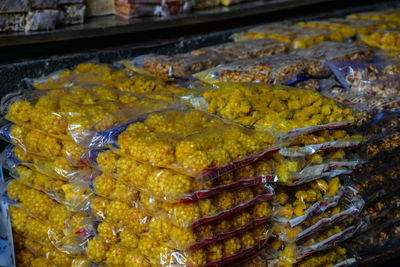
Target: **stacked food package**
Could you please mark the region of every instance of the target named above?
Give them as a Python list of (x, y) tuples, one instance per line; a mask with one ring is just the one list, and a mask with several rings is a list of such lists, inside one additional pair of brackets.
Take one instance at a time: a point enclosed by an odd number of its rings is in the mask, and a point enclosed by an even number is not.
[(197, 49), (181, 55), (144, 55), (110, 65), (83, 63), (70, 70), (59, 71), (43, 78), (25, 81), (25, 88), (2, 98), (3, 125), (0, 130), (0, 137), (10, 144), (2, 153), (2, 164), (10, 173), (3, 188), (9, 207), (17, 262), (23, 266), (47, 265), (172, 266), (220, 266), (225, 265), (262, 266), (347, 266), (361, 260), (372, 260), (384, 252), (392, 252), (399, 247), (398, 194), (399, 88), (400, 61), (388, 54), (378, 58), (383, 53), (358, 42), (341, 42), (346, 38), (355, 38), (378, 31), (395, 31), (391, 23), (357, 17), (298, 23), (268, 24), (234, 35), (235, 41)]
[(5, 0), (0, 3), (0, 32), (19, 31), (53, 30), (58, 25), (66, 25), (83, 23), (84, 19), (85, 5), (83, 4), (83, 0), (46, 0)]

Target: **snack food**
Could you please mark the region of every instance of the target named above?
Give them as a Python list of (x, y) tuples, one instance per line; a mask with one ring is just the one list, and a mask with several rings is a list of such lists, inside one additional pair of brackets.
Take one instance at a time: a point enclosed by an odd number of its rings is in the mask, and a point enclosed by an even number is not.
[(398, 29), (386, 29), (384, 30), (379, 30), (369, 33), (371, 34), (366, 34), (361, 37), (361, 40), (370, 46), (377, 47), (388, 50), (400, 50), (400, 30)]
[(397, 9), (382, 9), (384, 10), (379, 10), (368, 12), (352, 14), (351, 13), (348, 17), (352, 19), (376, 20), (385, 21), (389, 21), (400, 22), (399, 15), (400, 15), (400, 11)]

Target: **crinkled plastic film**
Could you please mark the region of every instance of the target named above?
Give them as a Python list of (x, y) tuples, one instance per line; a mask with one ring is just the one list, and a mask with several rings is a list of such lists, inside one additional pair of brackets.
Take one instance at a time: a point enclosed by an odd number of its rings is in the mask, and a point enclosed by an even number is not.
[(331, 69), (338, 79), (346, 89), (357, 92), (358, 93), (380, 97), (398, 97), (400, 85), (399, 79), (400, 75), (400, 62), (394, 61), (388, 61), (377, 59), (370, 59), (372, 60), (354, 61), (336, 61), (328, 62), (327, 64)]
[(359, 34), (366, 34), (372, 31), (380, 29), (391, 28), (396, 28), (398, 24), (385, 21), (361, 20), (357, 19), (335, 18), (330, 18), (330, 19), (314, 21), (301, 22), (298, 24), (307, 26), (333, 30), (334, 31), (340, 32), (346, 37), (351, 37), (355, 36)]
[(30, 2), (27, 0), (3, 0), (0, 5), (0, 14), (7, 13), (14, 13), (25, 12), (29, 11), (30, 6)]
[(228, 57), (239, 58), (258, 58), (274, 54), (281, 54), (286, 52), (289, 48), (289, 44), (272, 39), (268, 38), (263, 38), (261, 39), (249, 40), (238, 42), (229, 42), (214, 46), (201, 48), (197, 50), (190, 52), (195, 55), (205, 54), (213, 52), (219, 53)]
[(358, 254), (356, 254), (351, 250), (345, 248), (345, 247), (336, 246), (326, 251), (318, 252), (306, 258), (299, 262), (298, 262), (297, 266), (302, 267), (321, 265), (326, 266), (339, 267), (343, 267), (350, 266), (357, 263)]
[(387, 130), (377, 135), (370, 138), (362, 148), (365, 153), (366, 157), (370, 160), (375, 160), (380, 158), (385, 157), (391, 154), (399, 153), (400, 142), (400, 138), (399, 127), (395, 127)]
[(184, 0), (168, 0), (164, 1), (156, 0), (116, 0), (116, 13), (121, 16), (125, 18), (141, 17), (146, 16), (166, 16), (183, 14), (189, 12), (192, 4), (190, 1)]
[[(270, 199), (273, 197), (273, 189), (269, 186), (259, 185), (249, 188), (239, 189), (232, 191), (223, 192), (211, 198), (204, 199), (193, 202), (177, 203), (167, 203), (158, 201), (142, 193), (140, 194), (139, 199), (133, 204), (141, 210), (156, 217), (169, 222), (178, 227), (189, 227), (193, 228), (207, 223), (226, 218), (242, 211), (250, 207), (253, 207)], [(132, 207), (126, 202), (124, 208), (133, 210), (138, 213), (137, 209)], [(122, 201), (112, 200), (110, 203), (115, 206)], [(99, 200), (93, 200), (91, 206), (93, 213), (93, 205), (96, 205)], [(129, 195), (132, 192), (126, 192), (128, 200), (134, 198)], [(124, 219), (121, 226), (130, 223)], [(98, 186), (95, 190), (99, 190)], [(131, 206), (133, 201), (131, 200)]]
[(352, 19), (376, 20), (389, 21), (400, 22), (400, 11), (397, 9), (385, 9), (383, 10), (379, 10), (368, 12), (358, 13), (354, 14), (350, 14), (348, 17)]
[(227, 119), (233, 120), (247, 126), (251, 126), (259, 130), (265, 130), (288, 136), (295, 137), (304, 134), (319, 131), (317, 130), (342, 128), (351, 125), (354, 119), (349, 108), (341, 108), (333, 101), (311, 90), (288, 87), (281, 85), (251, 84), (246, 83), (222, 83), (212, 86), (205, 86), (201, 88), (202, 97), (195, 97), (191, 100), (194, 104), (200, 103), (195, 107)]
[(59, 3), (60, 10), (59, 23), (62, 25), (84, 24), (84, 18), (86, 7), (86, 5), (82, 4), (63, 4)]
[(377, 47), (381, 49), (398, 51), (399, 49), (400, 51), (400, 30), (398, 29), (388, 29), (384, 30), (379, 30), (369, 33), (371, 34), (366, 34), (361, 37), (361, 40), (368, 45), (373, 47)]
[(0, 32), (23, 32), (25, 29), (26, 14), (24, 13), (9, 13), (11, 14), (5, 13), (7, 14), (0, 14), (0, 20), (5, 22), (0, 25)]
[(224, 56), (220, 54), (213, 52), (197, 55), (164, 56), (166, 55), (146, 55), (140, 56), (134, 59), (134, 66), (142, 67), (146, 70), (154, 75), (162, 77), (186, 77), (203, 70), (211, 68), (223, 63), (227, 62), (228, 59)]
[[(202, 248), (207, 245), (233, 237), (255, 228), (260, 225), (263, 225), (270, 220), (271, 214), (271, 207), (267, 202), (263, 202), (240, 212), (234, 215), (230, 218), (223, 219), (201, 225), (192, 229), (179, 227), (175, 226), (169, 222), (155, 217), (147, 216), (142, 218), (141, 223), (141, 227), (131, 228), (129, 222), (123, 223), (122, 221), (116, 222), (114, 215), (108, 216), (97, 212), (95, 215), (104, 220), (97, 228), (99, 236), (109, 243), (115, 242), (116, 239), (120, 239), (124, 244), (129, 244), (125, 237), (131, 235), (136, 238), (146, 233), (150, 235), (156, 241), (163, 242), (169, 246), (180, 250), (193, 251)], [(105, 214), (110, 213), (108, 205), (104, 207), (106, 208)], [(135, 209), (131, 207), (131, 212)]]
[(195, 178), (183, 175), (170, 170), (153, 167), (148, 164), (138, 162), (133, 160), (128, 157), (120, 156), (110, 151), (101, 149), (99, 150), (95, 149), (86, 151), (82, 156), (83, 161), (87, 164), (102, 171), (107, 174), (114, 177), (119, 181), (133, 188), (164, 202), (179, 202), (192, 201), (213, 196), (221, 192), (255, 185), (265, 183), (272, 179), (273, 175), (273, 171), (271, 163), (267, 159), (258, 161), (250, 165), (235, 170), (212, 180), (203, 185), (199, 184)]
[[(258, 132), (218, 118), (203, 112), (194, 110), (166, 109), (134, 117), (130, 122), (129, 126), (122, 133), (118, 132), (108, 145), (118, 154), (128, 156), (134, 160), (141, 162), (147, 162), (155, 166), (168, 168), (198, 178), (200, 184), (204, 183), (240, 167), (248, 165), (260, 159), (267, 157), (276, 152), (278, 148), (274, 147), (276, 141), (273, 136), (266, 132)], [(149, 153), (132, 153), (137, 149), (145, 149)], [(215, 144), (225, 144), (216, 148)], [(112, 127), (108, 133), (112, 134)], [(166, 152), (161, 154), (161, 150)]]
[[(114, 245), (109, 246), (105, 241), (98, 237), (96, 237), (90, 240), (86, 249), (86, 254), (95, 262), (112, 261), (115, 265), (117, 259), (122, 260), (124, 255), (129, 255), (126, 250), (130, 250), (137, 255), (141, 255), (149, 262), (153, 265), (158, 265), (162, 264), (171, 265), (200, 266), (218, 266), (222, 264), (228, 264), (247, 256), (255, 253), (267, 242), (270, 232), (265, 225), (260, 225), (255, 230), (246, 232), (237, 237), (233, 237), (223, 241), (214, 243), (192, 252), (188, 252), (172, 249), (163, 244), (154, 240), (148, 235), (142, 235), (136, 244), (137, 248), (127, 248), (118, 242)], [(121, 253), (110, 253), (110, 250), (113, 251), (117, 250)], [(120, 254), (122, 257), (118, 257)], [(135, 258), (141, 258), (140, 256)]]
[(324, 62), (329, 61), (357, 60), (371, 58), (375, 56), (375, 52), (371, 49), (366, 46), (360, 45), (353, 43), (346, 43), (334, 42), (328, 41), (330, 42), (322, 42), (305, 49), (300, 50), (294, 52), (294, 54), (304, 58), (311, 59), (315, 59), (319, 63), (312, 64), (308, 71), (309, 74), (313, 76), (327, 76), (331, 73), (328, 67), (324, 66)]
[(26, 20), (25, 28), (25, 32), (34, 31), (40, 31), (44, 30), (48, 31), (50, 30), (54, 30), (56, 27), (57, 20), (59, 16), (59, 11), (57, 10), (35, 10), (27, 13)]
[(214, 68), (208, 69), (202, 72), (197, 73), (193, 76), (207, 83), (234, 82), (270, 83), (279, 84), (290, 84), (302, 80), (308, 73), (309, 68), (314, 62), (308, 59), (294, 55), (284, 54), (278, 55), (270, 55), (265, 57), (253, 59), (245, 59), (237, 60), (231, 63), (226, 64), (222, 64)]
[[(292, 48), (299, 49), (305, 48), (324, 41), (343, 41), (344, 39), (343, 35), (339, 32), (329, 30), (290, 24), (290, 23), (273, 23), (259, 26), (255, 28), (248, 30), (245, 34), (245, 39), (255, 39), (268, 37), (283, 42), (291, 42)], [(235, 42), (238, 38), (243, 39), (242, 34), (234, 35)]]

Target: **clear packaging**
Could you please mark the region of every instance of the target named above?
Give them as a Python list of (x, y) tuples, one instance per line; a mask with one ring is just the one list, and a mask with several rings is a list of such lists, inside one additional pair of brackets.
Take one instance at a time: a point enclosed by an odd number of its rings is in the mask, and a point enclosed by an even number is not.
[(220, 192), (247, 187), (268, 182), (273, 176), (272, 164), (267, 159), (263, 159), (252, 164), (235, 170), (231, 172), (216, 178), (209, 182), (202, 185), (193, 177), (180, 174), (170, 170), (154, 167), (148, 164), (138, 162), (127, 157), (118, 155), (108, 150), (96, 149), (86, 151), (82, 154), (82, 158), (85, 163), (113, 177), (119, 181), (156, 199), (165, 202), (178, 202), (193, 201), (214, 196)]
[(350, 14), (348, 17), (352, 19), (374, 20), (383, 21), (389, 21), (400, 22), (400, 11), (397, 9), (386, 9), (382, 10), (377, 10), (369, 12), (358, 13), (354, 14)]
[(176, 56), (154, 55), (143, 55), (138, 57), (134, 59), (134, 66), (143, 68), (147, 71), (154, 75), (162, 77), (186, 77), (203, 70), (211, 68), (223, 63), (227, 62), (226, 57), (217, 53), (205, 53), (207, 54), (193, 55), (180, 55)]
[[(174, 265), (197, 266), (218, 266), (222, 264), (231, 264), (237, 260), (255, 253), (267, 242), (270, 232), (265, 225), (260, 225), (254, 230), (245, 232), (237, 237), (233, 237), (223, 241), (211, 244), (204, 248), (192, 252), (188, 252), (172, 249), (163, 244), (154, 240), (148, 235), (142, 235), (136, 244), (137, 248), (127, 248), (119, 243), (108, 245), (105, 241), (98, 237), (91, 239), (86, 248), (86, 253), (90, 259), (96, 262), (120, 263), (125, 262), (125, 266), (132, 266), (131, 262), (127, 262), (130, 250), (134, 254), (136, 259), (142, 258), (138, 254), (146, 258), (151, 265), (159, 265), (161, 264), (169, 266)], [(146, 266), (142, 261), (139, 265)]]
[(398, 96), (400, 87), (399, 76), (400, 78), (400, 62), (394, 61), (393, 62), (377, 59), (370, 59), (372, 60), (352, 61), (335, 61), (327, 62), (327, 65), (346, 89), (354, 91), (358, 93), (382, 97)]
[(12, 13), (8, 14), (0, 14), (0, 32), (18, 32), (23, 31), (25, 30), (26, 14), (24, 13)]
[(189, 100), (196, 108), (203, 109), (212, 114), (215, 114), (223, 118), (233, 120), (247, 126), (251, 126), (259, 130), (265, 130), (295, 137), (303, 134), (325, 129), (332, 129), (339, 128), (351, 125), (354, 118), (349, 108), (342, 109), (333, 101), (311, 90), (301, 89), (278, 85), (274, 85), (243, 83), (221, 83), (216, 85), (199, 87), (202, 97), (193, 97)]
[(317, 60), (317, 63), (311, 65), (308, 71), (309, 74), (313, 76), (318, 76), (318, 77), (331, 75), (331, 73), (328, 67), (324, 66), (324, 62), (329, 61), (334, 61), (355, 60), (366, 59), (371, 58), (375, 56), (375, 52), (371, 49), (366, 46), (360, 45), (353, 43), (344, 43), (328, 41), (329, 42), (322, 42), (305, 49), (299, 50), (294, 52), (294, 54), (304, 58)]
[(249, 30), (245, 33), (233, 35), (235, 41), (242, 39), (256, 39), (268, 37), (283, 42), (290, 42), (293, 49), (302, 49), (324, 41), (338, 41), (340, 42), (344, 40), (343, 35), (339, 32), (325, 29), (321, 29), (312, 27), (308, 27), (286, 23), (270, 23), (272, 24), (267, 24), (256, 27)]
[(379, 30), (369, 33), (371, 34), (366, 34), (361, 37), (362, 41), (370, 46), (377, 47), (381, 49), (390, 50), (396, 50), (394, 51), (400, 50), (400, 30), (398, 29), (388, 29), (384, 30)]
[(164, 1), (158, 0), (116, 0), (116, 14), (126, 18), (130, 18), (148, 16), (166, 16), (182, 14), (189, 12), (191, 7), (191, 1), (183, 0), (168, 0)]
[[(204, 199), (193, 202), (175, 203), (167, 203), (158, 201), (142, 193), (140, 194), (139, 199), (135, 204), (138, 208), (148, 214), (182, 228), (194, 228), (217, 220), (221, 220), (239, 213), (245, 209), (256, 206), (257, 204), (265, 202), (273, 197), (273, 189), (269, 186), (260, 185), (244, 189), (240, 189), (233, 191), (223, 192), (211, 198)], [(92, 205), (98, 206), (99, 199), (94, 199), (91, 203), (91, 210), (97, 217), (106, 216), (110, 222), (119, 226), (132, 229), (130, 222), (126, 219), (121, 220), (121, 218), (114, 219), (107, 213), (107, 209), (111, 209), (115, 206), (122, 205), (127, 209), (128, 215), (130, 209), (132, 213), (145, 214), (136, 208), (129, 206), (129, 204), (118, 200), (111, 200), (103, 199), (108, 205), (102, 204), (106, 206), (106, 215), (100, 215), (95, 210), (99, 210)]]
[(86, 6), (86, 16), (101, 16), (106, 15), (115, 14), (115, 0), (89, 0), (85, 2)]
[(336, 246), (326, 251), (318, 252), (306, 258), (299, 262), (296, 266), (301, 267), (313, 267), (321, 265), (322, 266), (343, 267), (350, 266), (358, 262), (358, 254), (356, 254), (351, 250), (345, 248), (345, 247)]
[(57, 19), (59, 15), (59, 11), (57, 10), (34, 10), (36, 11), (31, 11), (27, 13), (26, 19), (25, 30), (26, 32), (33, 31), (50, 30), (54, 30), (56, 26)]
[(63, 4), (61, 5), (60, 6), (60, 14), (58, 19), (58, 23), (62, 25), (84, 24), (84, 18), (86, 6), (83, 4)]
[(220, 0), (195, 0), (193, 4), (193, 9), (203, 9), (216, 7), (220, 5)]
[(281, 42), (274, 39), (266, 38), (261, 38), (263, 39), (248, 40), (237, 42), (229, 42), (214, 46), (201, 48), (190, 52), (194, 55), (198, 55), (210, 53), (215, 52), (223, 55), (227, 57), (238, 58), (259, 58), (275, 54), (281, 54), (286, 52), (289, 48), (289, 43)]
[(29, 11), (30, 7), (30, 1), (28, 0), (2, 0), (0, 4), (0, 14), (9, 13), (20, 13)]
[(385, 21), (363, 20), (356, 19), (336, 18), (329, 18), (331, 19), (312, 21), (302, 22), (298, 23), (305, 26), (314, 27), (325, 29), (329, 29), (335, 31), (340, 32), (346, 37), (353, 37), (360, 34), (366, 34), (372, 31), (380, 29), (391, 28), (397, 28), (397, 24)]
[(370, 138), (362, 148), (367, 158), (372, 161), (373, 160), (388, 156), (389, 155), (398, 153), (400, 148), (400, 127), (395, 127), (382, 132), (377, 135)]
[(262, 58), (237, 60), (231, 63), (226, 64), (222, 64), (218, 66), (195, 74), (194, 77), (195, 77), (207, 83), (230, 82), (241, 82), (264, 83), (285, 84), (289, 84), (297, 82), (303, 79), (308, 73), (308, 69), (313, 62), (305, 58), (287, 54), (283, 54), (279, 55), (270, 55)]
[(59, 2), (59, 0), (30, 0), (30, 5), (32, 9), (56, 9)]

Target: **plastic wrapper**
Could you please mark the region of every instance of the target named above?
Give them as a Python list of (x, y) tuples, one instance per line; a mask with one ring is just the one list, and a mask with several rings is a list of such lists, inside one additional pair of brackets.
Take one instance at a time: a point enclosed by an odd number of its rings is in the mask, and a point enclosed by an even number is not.
[[(0, 198), (0, 234), (2, 238), (1, 242), (2, 252), (2, 256), (0, 259), (0, 265), (5, 266), (12, 266), (16, 262), (15, 253), (17, 251), (20, 249), (17, 245), (15, 241), (16, 241), (15, 237), (13, 236), (10, 218), (9, 215), (9, 208), (7, 200), (4, 198)], [(0, 182), (3, 183), (4, 181), (3, 170), (0, 170)]]
[(220, 0), (195, 0), (192, 8), (195, 9), (203, 9), (216, 7), (220, 5)]
[(331, 69), (338, 79), (346, 89), (354, 91), (363, 94), (371, 95), (379, 97), (398, 96), (400, 87), (399, 76), (400, 78), (400, 62), (393, 61), (393, 62), (376, 59), (370, 59), (372, 60), (358, 61), (333, 61), (326, 63)]
[[(268, 259), (276, 259), (278, 256), (280, 264), (294, 264), (299, 261), (308, 256), (319, 251), (324, 251), (337, 245), (351, 237), (358, 230), (358, 226), (353, 222), (354, 218), (349, 217), (338, 224), (330, 226), (322, 231), (321, 232), (317, 232), (295, 243), (285, 243), (278, 238), (273, 239), (269, 246), (264, 253), (266, 254)], [(274, 229), (279, 231), (279, 227)], [(279, 235), (279, 232), (275, 233)]]
[(50, 30), (54, 30), (56, 26), (57, 20), (59, 15), (59, 11), (57, 10), (34, 10), (36, 11), (31, 11), (27, 14), (26, 18), (25, 31), (27, 32), (31, 31)]
[(343, 41), (344, 39), (343, 35), (339, 32), (325, 29), (321, 29), (312, 27), (308, 27), (286, 23), (272, 23), (270, 24), (263, 25), (250, 29), (245, 33), (233, 35), (235, 41), (246, 39), (255, 39), (268, 37), (283, 42), (290, 42), (292, 47), (292, 48), (299, 49), (305, 48), (324, 41)]
[(318, 79), (309, 79), (307, 80), (298, 82), (298, 83), (293, 84), (291, 85), (297, 88), (306, 89), (310, 89), (315, 91), (319, 91), (320, 89), (320, 85)]
[(364, 136), (369, 136), (378, 135), (386, 131), (390, 131), (394, 128), (396, 128), (400, 126), (400, 111), (398, 110), (391, 111), (389, 110), (385, 110), (371, 117), (368, 121), (357, 128), (360, 132), (363, 132)]
[[(273, 189), (269, 186), (260, 185), (247, 189), (240, 189), (233, 191), (223, 192), (211, 198), (200, 200), (195, 202), (175, 203), (170, 203), (160, 202), (148, 196), (141, 194), (139, 199), (135, 205), (145, 212), (170, 223), (178, 227), (189, 227), (193, 228), (204, 224), (223, 219), (238, 213), (245, 209), (267, 201), (273, 197)], [(126, 209), (136, 213), (143, 213), (132, 207), (127, 203), (123, 204), (118, 200), (109, 201), (105, 199), (108, 208), (111, 209), (118, 205), (123, 205)], [(120, 227), (126, 227), (131, 223), (125, 219), (121, 221), (118, 217), (116, 221), (112, 216), (108, 220), (115, 224), (121, 224)], [(99, 200), (95, 198), (91, 203), (92, 212), (96, 214), (93, 205), (98, 205)], [(102, 216), (110, 217), (108, 213)], [(96, 216), (102, 218), (99, 214)]]
[(133, 188), (164, 202), (179, 202), (192, 201), (213, 196), (221, 192), (234, 189), (243, 188), (267, 182), (272, 179), (273, 175), (272, 166), (268, 159), (261, 160), (216, 178), (209, 182), (202, 185), (193, 177), (180, 174), (170, 170), (153, 167), (151, 165), (138, 162), (133, 160), (128, 157), (120, 156), (108, 150), (99, 150), (95, 149), (86, 151), (82, 156), (83, 161), (90, 166), (94, 167), (115, 178), (119, 181)]
[(370, 46), (376, 47), (387, 50), (400, 50), (400, 30), (398, 29), (387, 29), (385, 30), (379, 30), (372, 32), (368, 35), (366, 34), (361, 37), (362, 41)]
[[(262, 158), (267, 157), (277, 152), (278, 148), (272, 146), (277, 142), (268, 132), (257, 132), (218, 118), (201, 111), (176, 109), (166, 109), (159, 111), (148, 113), (140, 116), (132, 117), (128, 124), (123, 124), (123, 132), (118, 126), (107, 131), (107, 137), (97, 144), (106, 143), (118, 154), (128, 156), (132, 159), (140, 162), (149, 163), (155, 166), (168, 168), (198, 178), (200, 184), (204, 183), (240, 167), (248, 165)], [(147, 149), (147, 154), (136, 153), (137, 149)], [(217, 150), (215, 144), (226, 144)], [(160, 154), (160, 148), (166, 153)], [(238, 152), (231, 150), (231, 148), (238, 149)]]
[(46, 134), (40, 131), (33, 129), (31, 130), (15, 124), (8, 124), (0, 128), (0, 138), (19, 147), (21, 149), (28, 153), (37, 155), (43, 158), (47, 158), (51, 161), (58, 157), (64, 157), (70, 161), (72, 165), (80, 166), (80, 154), (85, 151), (85, 148), (80, 147), (72, 140), (60, 139)]
[(287, 87), (279, 85), (252, 84), (240, 83), (222, 83), (217, 85), (202, 88), (203, 97), (194, 97), (190, 101), (197, 108), (204, 109), (208, 112), (224, 118), (233, 120), (247, 126), (252, 126), (257, 129), (271, 131), (277, 133), (285, 133), (290, 136), (295, 137), (303, 134), (325, 129), (333, 129), (351, 125), (354, 118), (349, 108), (341, 109), (333, 100), (329, 100), (316, 92), (309, 90)]
[(62, 25), (83, 24), (84, 22), (84, 18), (86, 6), (83, 4), (66, 4), (64, 5), (60, 5), (60, 14), (58, 19), (58, 23)]
[(349, 174), (363, 162), (357, 154), (338, 148), (340, 149), (326, 149), (310, 155), (291, 158), (292, 157), (285, 157), (280, 154), (273, 155), (272, 162), (275, 172), (275, 176), (274, 181), (280, 184), (287, 185), (297, 185), (311, 181), (323, 177), (333, 177), (342, 174)]
[(101, 16), (106, 15), (115, 14), (115, 0), (90, 0), (85, 2), (87, 8), (86, 9), (86, 15), (89, 16)]
[(237, 236), (245, 232), (253, 229), (260, 225), (264, 224), (270, 220), (271, 212), (271, 208), (267, 201), (253, 207), (246, 209), (230, 218), (219, 220), (213, 222), (207, 223), (193, 229), (177, 227), (170, 223), (155, 217), (148, 216), (142, 218), (140, 227), (130, 228), (126, 226), (121, 227), (122, 222), (115, 224), (109, 217), (103, 216), (99, 213), (95, 213), (100, 219), (104, 219), (97, 227), (98, 235), (108, 243), (113, 243), (117, 240), (120, 240), (128, 246), (127, 236), (137, 237), (148, 233), (154, 240), (164, 243), (173, 248), (188, 251), (193, 251), (204, 247), (212, 243), (225, 240), (232, 237)]
[(74, 184), (45, 175), (35, 170), (29, 168), (25, 166), (21, 165), (14, 168), (10, 170), (10, 175), (16, 180), (27, 186), (47, 194), (52, 199), (67, 206), (71, 210), (80, 210), (84, 211), (88, 210), (87, 204), (90, 199), (94, 197), (94, 195), (90, 189), (86, 186), (82, 186), (82, 181), (78, 184)]
[(59, 2), (59, 0), (30, 0), (30, 5), (32, 9), (56, 9)]
[(217, 53), (205, 53), (207, 54), (193, 55), (180, 55), (176, 56), (154, 55), (146, 55), (140, 56), (134, 59), (134, 66), (139, 67), (143, 67), (147, 71), (154, 75), (162, 77), (185, 77), (197, 72), (214, 67), (220, 64), (227, 62), (227, 59), (223, 56)]
[(26, 14), (22, 13), (12, 13), (8, 14), (0, 14), (0, 32), (16, 32), (23, 31), (25, 30)]
[(29, 11), (30, 7), (30, 1), (28, 0), (3, 0), (0, 5), (0, 14), (7, 13), (14, 13), (25, 12)]
[(182, 0), (169, 0), (165, 1), (155, 0), (116, 0), (116, 14), (128, 18), (148, 16), (165, 16), (181, 14), (186, 13), (190, 11), (191, 3), (190, 1)]
[(281, 54), (286, 52), (289, 48), (289, 43), (280, 42), (276, 40), (268, 38), (263, 38), (261, 39), (249, 40), (237, 42), (229, 42), (214, 46), (201, 48), (197, 50), (190, 52), (195, 55), (205, 54), (215, 52), (223, 55), (227, 57), (240, 58), (258, 58), (274, 54)]
[(331, 73), (328, 67), (324, 66), (324, 62), (329, 61), (357, 60), (371, 58), (375, 56), (374, 51), (366, 46), (358, 45), (354, 43), (325, 42), (322, 42), (305, 49), (294, 52), (294, 54), (304, 58), (310, 59), (314, 59), (318, 62), (314, 64), (309, 68), (308, 73), (313, 76), (327, 76)]
[(387, 156), (391, 154), (399, 153), (400, 147), (400, 136), (399, 127), (395, 127), (385, 131), (376, 136), (369, 139), (367, 143), (363, 146), (363, 150), (369, 160), (371, 160)]
[(358, 254), (356, 254), (351, 250), (345, 248), (345, 247), (336, 246), (326, 251), (318, 252), (304, 259), (296, 264), (297, 267), (313, 267), (322, 266), (343, 267), (350, 266), (357, 263)]
[(207, 83), (230, 82), (242, 82), (263, 83), (286, 84), (290, 84), (302, 80), (308, 73), (309, 67), (316, 62), (294, 55), (282, 54), (280, 55), (270, 55), (262, 58), (238, 60), (227, 64), (222, 64), (218, 66), (195, 74), (194, 77), (195, 77)]
[(382, 21), (364, 20), (355, 19), (337, 18), (332, 18), (330, 19), (314, 21), (301, 22), (298, 24), (302, 25), (319, 28), (328, 29), (335, 31), (340, 32), (346, 37), (352, 37), (361, 34), (365, 34), (375, 30), (389, 28), (395, 28), (398, 26), (394, 23)]
[(354, 14), (350, 14), (348, 17), (352, 19), (375, 20), (382, 21), (389, 21), (400, 22), (400, 17), (399, 19), (400, 14), (400, 10), (396, 9), (385, 9), (383, 10), (377, 10), (369, 12), (358, 13)]
[[(245, 232), (237, 237), (233, 237), (223, 241), (211, 244), (201, 249), (192, 252), (188, 252), (172, 249), (163, 244), (154, 240), (148, 235), (141, 235), (138, 242), (132, 243), (129, 249), (119, 242), (112, 244), (108, 244), (99, 237), (92, 238), (88, 243), (86, 250), (88, 257), (95, 262), (117, 263), (123, 266), (132, 266), (129, 255), (133, 254), (135, 258), (139, 260), (143, 257), (152, 265), (157, 265), (170, 266), (174, 265), (193, 266), (219, 266), (222, 264), (229, 264), (255, 253), (267, 242), (270, 232), (265, 225), (261, 225), (254, 230)], [(140, 265), (144, 266), (148, 265), (148, 263), (141, 262)], [(115, 252), (117, 249), (118, 253)]]

